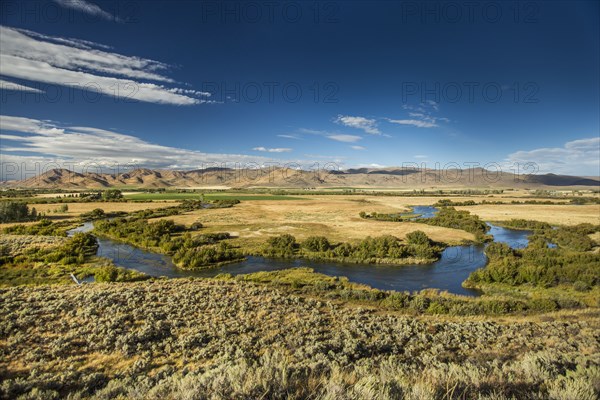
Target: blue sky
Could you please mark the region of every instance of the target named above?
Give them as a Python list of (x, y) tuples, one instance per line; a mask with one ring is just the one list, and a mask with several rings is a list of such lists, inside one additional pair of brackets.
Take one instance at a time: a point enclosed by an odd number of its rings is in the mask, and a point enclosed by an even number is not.
[(341, 168), (368, 166), (400, 166), (415, 162), (432, 168), (453, 163), (460, 165), (498, 165), (507, 170), (516, 164), (535, 163), (540, 173), (600, 175), (600, 44), (599, 3), (595, 1), (471, 2), (334, 2), (260, 2), (84, 0), (10, 1), (2, 2), (0, 78), (2, 175), (31, 163), (43, 166), (122, 165), (191, 169), (221, 163), (297, 163), (303, 166), (334, 163)]

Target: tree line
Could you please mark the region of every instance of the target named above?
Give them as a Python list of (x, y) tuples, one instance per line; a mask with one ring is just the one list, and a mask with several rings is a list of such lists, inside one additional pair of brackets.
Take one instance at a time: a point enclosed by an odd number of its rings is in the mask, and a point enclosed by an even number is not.
[(21, 222), (33, 221), (38, 219), (38, 214), (35, 208), (29, 209), (28, 205), (24, 202), (12, 201), (2, 201), (0, 204), (0, 223)]

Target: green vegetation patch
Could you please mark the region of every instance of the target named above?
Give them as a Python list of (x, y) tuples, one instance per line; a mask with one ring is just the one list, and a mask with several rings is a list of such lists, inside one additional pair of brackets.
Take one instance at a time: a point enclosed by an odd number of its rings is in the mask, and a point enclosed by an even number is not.
[[(535, 287), (553, 287), (561, 285), (572, 285), (582, 291), (600, 285), (600, 253), (593, 250), (595, 244), (588, 235), (600, 230), (600, 226), (589, 224), (581, 224), (576, 226), (539, 229), (529, 237), (529, 244), (527, 248), (519, 250), (513, 249), (502, 243), (492, 243), (485, 250), (490, 261), (485, 268), (477, 270), (470, 275), (465, 285), (476, 287), (481, 284), (531, 285)], [(543, 224), (513, 220), (509, 225), (527, 228), (545, 227)], [(552, 243), (556, 247), (549, 247), (547, 243)]]
[(42, 219), (41, 221), (35, 224), (27, 225), (20, 224), (7, 227), (2, 230), (3, 234), (26, 235), (56, 236), (67, 236), (67, 231), (77, 226), (72, 222), (52, 222), (46, 219)]
[(95, 276), (96, 280), (105, 281), (127, 281), (145, 279), (145, 275), (137, 272), (118, 268), (105, 260), (95, 257), (97, 249), (97, 241), (93, 236), (87, 233), (78, 233), (70, 238), (44, 236), (24, 235), (4, 237), (0, 241), (0, 286), (49, 284), (56, 283), (73, 283), (70, 273), (74, 275), (79, 279)]
[[(102, 220), (95, 222), (95, 232), (111, 238), (129, 243), (136, 246), (153, 250), (173, 257), (173, 261), (182, 269), (199, 269), (217, 266), (227, 262), (237, 261), (243, 259), (243, 255), (229, 244), (223, 241), (230, 238), (229, 233), (209, 233), (192, 236), (191, 231), (198, 231), (203, 225), (195, 223), (188, 231), (183, 225), (178, 225), (170, 220), (161, 220), (154, 222), (150, 222), (146, 219), (126, 218), (119, 218), (111, 220)], [(181, 233), (184, 235), (175, 236)]]
[(335, 244), (331, 244), (327, 238), (320, 236), (307, 237), (303, 243), (297, 243), (294, 236), (287, 234), (269, 238), (266, 243), (260, 251), (260, 255), (267, 257), (276, 257), (289, 258), (296, 257), (310, 259), (332, 260), (341, 262), (403, 264), (422, 262), (430, 262), (438, 259), (444, 248), (441, 244), (432, 242), (423, 231), (416, 231), (408, 234), (405, 242), (393, 236), (387, 235), (376, 237), (368, 237), (356, 243), (343, 242)]

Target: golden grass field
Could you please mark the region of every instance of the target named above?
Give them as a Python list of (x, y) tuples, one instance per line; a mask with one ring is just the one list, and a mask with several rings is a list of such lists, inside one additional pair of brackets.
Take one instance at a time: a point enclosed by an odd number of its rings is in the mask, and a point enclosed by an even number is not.
[[(385, 213), (406, 212), (411, 205), (430, 205), (439, 201), (440, 197), (408, 197), (324, 195), (320, 196), (303, 196), (308, 200), (294, 201), (243, 201), (231, 209), (199, 210), (168, 218), (180, 224), (189, 225), (196, 221), (201, 221), (209, 232), (228, 232), (247, 242), (263, 242), (265, 237), (287, 233), (294, 235), (300, 240), (312, 235), (323, 235), (335, 241), (357, 240), (369, 236), (376, 236), (388, 234), (402, 238), (408, 233), (415, 230), (424, 230), (432, 240), (453, 244), (473, 239), (473, 235), (463, 231), (408, 222), (401, 223), (366, 220), (359, 217), (360, 211)], [(555, 224), (572, 225), (585, 222), (600, 223), (600, 205), (510, 205), (481, 205), (470, 207), (460, 207), (480, 216), (483, 220), (498, 221), (519, 218), (543, 221)], [(457, 197), (452, 200), (457, 201), (473, 200), (480, 201), (485, 197)], [(514, 198), (502, 198), (510, 202)]]
[(488, 221), (503, 221), (513, 219), (520, 219), (535, 220), (560, 225), (576, 225), (582, 223), (587, 223), (600, 224), (600, 205), (480, 205), (478, 206), (457, 207), (457, 209), (463, 209), (477, 215), (482, 219)]
[(366, 220), (359, 217), (360, 211), (373, 212), (405, 212), (410, 210), (405, 206), (393, 207), (379, 202), (380, 197), (344, 196), (307, 196), (307, 200), (265, 201), (243, 201), (232, 208), (195, 211), (167, 218), (181, 224), (189, 225), (196, 221), (202, 222), (208, 231), (224, 231), (247, 241), (263, 242), (269, 236), (290, 233), (300, 240), (313, 235), (323, 235), (334, 241), (358, 240), (368, 236), (393, 235), (402, 239), (407, 233), (416, 230), (423, 230), (433, 240), (454, 244), (466, 240), (474, 240), (473, 235), (464, 231), (413, 223), (400, 223)]

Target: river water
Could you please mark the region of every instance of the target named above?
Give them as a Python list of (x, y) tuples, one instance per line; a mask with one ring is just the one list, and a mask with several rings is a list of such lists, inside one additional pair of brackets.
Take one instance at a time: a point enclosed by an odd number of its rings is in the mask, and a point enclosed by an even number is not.
[[(275, 259), (259, 257), (249, 257), (243, 261), (211, 269), (199, 271), (182, 270), (177, 268), (168, 256), (133, 247), (127, 244), (99, 237), (98, 242), (99, 246), (97, 255), (111, 259), (115, 265), (139, 271), (154, 277), (164, 276), (169, 278), (192, 277), (212, 277), (221, 273), (244, 274), (262, 271), (270, 271), (303, 266), (310, 267), (318, 272), (333, 276), (346, 276), (350, 281), (369, 285), (374, 288), (385, 290), (412, 291), (428, 288), (436, 288), (458, 294), (476, 296), (478, 291), (464, 288), (460, 286), (470, 273), (485, 266), (487, 259), (484, 253), (484, 245), (453, 246), (445, 249), (439, 260), (430, 264), (397, 266), (390, 265), (345, 263), (296, 259)], [(506, 243), (513, 248), (527, 247), (529, 231), (502, 228), (488, 223), (490, 229), (488, 233), (494, 236), (494, 241)], [(413, 210), (415, 214), (421, 214), (421, 218), (431, 218), (437, 210), (433, 206), (416, 206)], [(71, 235), (77, 232), (90, 232), (93, 228), (93, 224), (90, 222), (70, 231)]]

